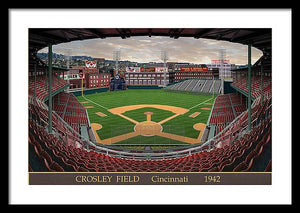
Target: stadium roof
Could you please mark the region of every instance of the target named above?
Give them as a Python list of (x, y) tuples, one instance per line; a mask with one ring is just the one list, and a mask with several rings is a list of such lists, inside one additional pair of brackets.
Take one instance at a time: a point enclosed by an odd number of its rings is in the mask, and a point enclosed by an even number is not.
[(78, 40), (82, 40), (99, 38), (103, 39), (109, 37), (118, 37), (125, 39), (134, 36), (167, 36), (174, 39), (178, 39), (180, 37), (192, 37), (196, 39), (201, 38), (219, 40), (223, 40), (236, 43), (245, 44), (251, 43), (253, 47), (261, 50), (265, 53), (271, 53), (271, 28), (31, 28), (29, 31), (29, 45), (30, 51), (37, 51), (45, 47), (47, 47), (48, 43), (57, 44)]

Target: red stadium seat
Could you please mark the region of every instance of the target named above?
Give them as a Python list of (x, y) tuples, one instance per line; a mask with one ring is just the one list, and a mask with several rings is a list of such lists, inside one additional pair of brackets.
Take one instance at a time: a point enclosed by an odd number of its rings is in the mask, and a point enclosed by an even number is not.
[(60, 172), (64, 172), (64, 170), (60, 165), (55, 162), (53, 162), (51, 166), (51, 171)]
[(38, 157), (41, 157), (41, 153), (43, 152), (42, 146), (41, 148), (40, 144), (36, 143), (34, 145), (35, 154), (36, 153)]
[(265, 172), (271, 172), (272, 160), (270, 160), (267, 165), (267, 166), (264, 171)]
[(234, 172), (240, 172), (247, 169), (247, 165), (243, 162), (242, 162), (236, 166), (233, 171)]
[(51, 165), (53, 162), (52, 158), (50, 156), (47, 152), (43, 151), (42, 150), (41, 155), (48, 163), (49, 164)]
[(218, 167), (219, 166), (216, 166), (207, 171), (210, 172), (219, 172), (220, 171)]

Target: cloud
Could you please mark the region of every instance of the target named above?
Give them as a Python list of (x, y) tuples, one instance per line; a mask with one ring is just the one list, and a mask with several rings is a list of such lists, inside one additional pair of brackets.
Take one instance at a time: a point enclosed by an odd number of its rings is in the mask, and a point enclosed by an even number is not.
[[(143, 36), (139, 37), (133, 37), (125, 39), (116, 38), (96, 39), (92, 39), (80, 41), (75, 41), (52, 46), (54, 52), (64, 54), (69, 51), (71, 55), (85, 55), (93, 57), (102, 57), (108, 59), (113, 59), (113, 51), (120, 48), (121, 54), (121, 60), (133, 60), (137, 62), (146, 62), (155, 61), (160, 62), (160, 54), (162, 50), (168, 51), (169, 61), (197, 63), (210, 63), (210, 60), (219, 59), (219, 49), (226, 49), (226, 58), (230, 60), (231, 63), (238, 64), (246, 64), (248, 59), (247, 52), (247, 46), (242, 44), (206, 39), (183, 38), (175, 39), (166, 37), (154, 36), (150, 37)], [(259, 50), (252, 48), (252, 63), (259, 59), (262, 54), (263, 53)], [(46, 48), (40, 52), (47, 52), (47, 48)]]

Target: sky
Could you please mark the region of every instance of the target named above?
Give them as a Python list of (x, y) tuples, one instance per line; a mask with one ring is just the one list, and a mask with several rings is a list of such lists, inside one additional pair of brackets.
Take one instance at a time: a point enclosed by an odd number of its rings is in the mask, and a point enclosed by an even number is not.
[[(162, 62), (161, 57), (161, 52), (166, 50), (169, 62), (186, 62), (198, 64), (207, 64), (211, 63), (211, 60), (218, 60), (220, 49), (225, 49), (226, 57), (225, 59), (230, 60), (230, 63), (238, 65), (242, 65), (247, 64), (248, 56), (247, 45), (245, 45), (224, 41), (220, 41), (208, 39), (182, 38), (175, 39), (167, 37), (155, 36), (150, 37), (148, 36), (137, 36), (124, 39), (118, 38), (92, 39), (71, 42), (53, 45), (53, 53), (76, 56), (82, 55), (89, 56), (96, 58), (104, 58), (109, 60), (113, 60), (113, 51), (120, 50), (120, 60), (127, 60), (140, 63), (145, 62)], [(252, 65), (262, 56), (262, 52), (256, 48), (252, 48)], [(48, 52), (47, 47), (38, 52)]]

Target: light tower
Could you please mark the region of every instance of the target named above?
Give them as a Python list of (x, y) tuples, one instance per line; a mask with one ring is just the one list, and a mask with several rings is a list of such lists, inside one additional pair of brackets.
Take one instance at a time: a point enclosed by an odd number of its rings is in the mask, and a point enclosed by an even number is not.
[[(68, 69), (67, 74), (67, 84), (70, 84), (69, 75), (70, 62), (71, 56), (71, 50), (72, 49), (68, 48), (66, 50), (66, 57), (65, 55), (66, 59), (66, 61), (67, 71)], [(69, 93), (69, 87), (67, 87), (66, 92)], [(65, 80), (64, 74), (63, 76), (63, 80)]]
[(226, 50), (224, 49), (220, 49), (219, 51), (219, 55), (220, 65), (219, 74), (221, 78), (221, 82), (222, 94), (224, 94), (224, 78), (225, 72), (224, 65), (224, 61), (226, 57)]
[(166, 63), (168, 59), (167, 52), (166, 51), (162, 51), (161, 54), (161, 60), (163, 61), (164, 65), (164, 87), (166, 87)]
[(113, 52), (113, 59), (115, 62), (115, 66), (116, 74), (118, 74), (118, 68), (119, 70), (118, 63), (120, 59), (120, 49), (116, 50)]

